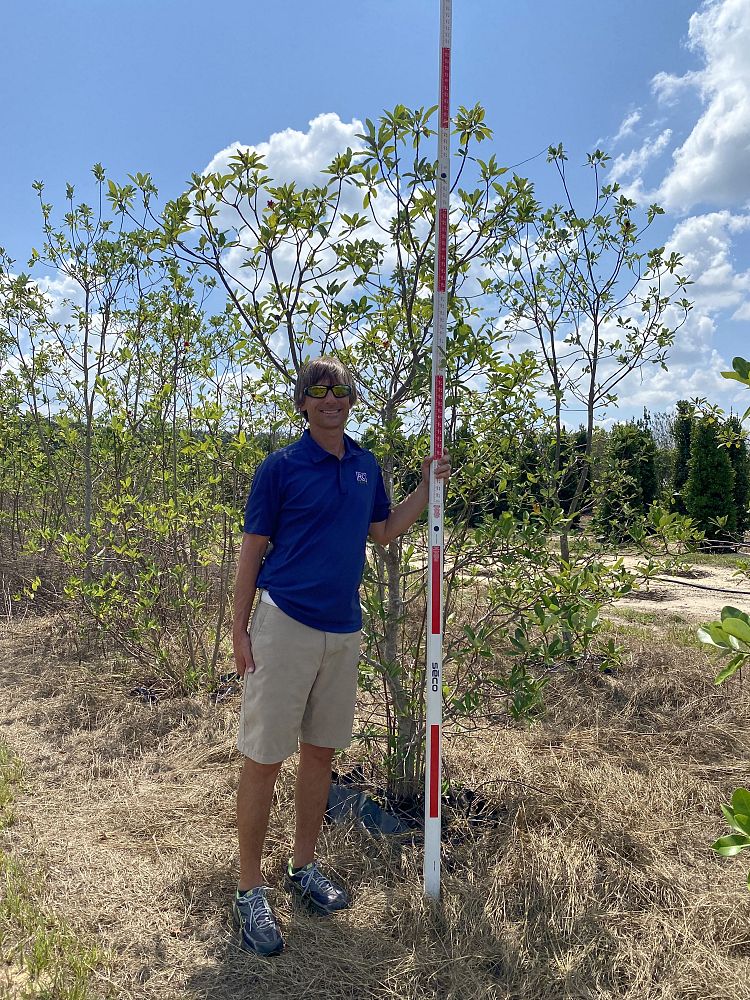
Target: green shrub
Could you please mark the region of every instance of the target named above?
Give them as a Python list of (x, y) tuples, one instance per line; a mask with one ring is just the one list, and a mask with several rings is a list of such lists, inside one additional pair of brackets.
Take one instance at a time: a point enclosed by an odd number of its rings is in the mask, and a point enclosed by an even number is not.
[(684, 490), (685, 507), (688, 513), (709, 538), (731, 538), (736, 529), (736, 510), (734, 498), (735, 474), (726, 448), (720, 446), (718, 423), (713, 416), (707, 415), (696, 420), (693, 427), (688, 478)]
[(681, 399), (677, 404), (677, 413), (674, 425), (675, 451), (674, 472), (672, 483), (675, 509), (682, 514), (686, 513), (685, 499), (683, 493), (688, 478), (691, 449), (694, 409), (690, 403)]

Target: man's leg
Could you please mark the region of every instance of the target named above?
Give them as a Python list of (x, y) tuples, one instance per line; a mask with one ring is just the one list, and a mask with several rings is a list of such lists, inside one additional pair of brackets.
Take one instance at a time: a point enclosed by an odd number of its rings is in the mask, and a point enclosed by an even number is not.
[(237, 793), (237, 822), (240, 857), (240, 875), (238, 887), (241, 892), (264, 884), (261, 872), (261, 857), (269, 820), (270, 810), (275, 783), (282, 763), (262, 764), (246, 758), (243, 765)]
[(301, 741), (295, 793), (296, 825), (293, 864), (295, 868), (301, 868), (314, 860), (316, 843), (321, 827), (327, 803), (331, 779), (332, 760), (335, 752), (333, 748), (316, 746)]

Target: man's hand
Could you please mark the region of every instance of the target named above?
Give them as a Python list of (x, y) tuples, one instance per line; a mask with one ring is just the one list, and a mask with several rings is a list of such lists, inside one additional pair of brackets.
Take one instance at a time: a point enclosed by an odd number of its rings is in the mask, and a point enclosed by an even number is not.
[(255, 667), (248, 631), (248, 626), (256, 593), (257, 578), (269, 543), (269, 537), (250, 533), (243, 533), (242, 544), (240, 551), (235, 582), (233, 626), (233, 647), (237, 673), (241, 677), (246, 673), (254, 673)]
[(376, 544), (385, 545), (408, 530), (415, 522), (424, 510), (428, 502), (430, 465), (435, 461), (435, 473), (438, 479), (447, 482), (451, 473), (450, 456), (446, 453), (439, 459), (435, 460), (432, 454), (422, 461), (422, 478), (418, 487), (392, 510), (387, 520), (370, 524), (369, 535)]
[(246, 673), (253, 673), (255, 669), (255, 664), (253, 658), (249, 634), (246, 630), (239, 633), (233, 633), (233, 648), (237, 674), (240, 678)]
[(447, 482), (451, 474), (451, 468), (450, 455), (445, 451), (440, 459), (435, 459), (433, 455), (427, 456), (422, 463), (422, 484), (429, 487), (430, 465), (435, 460), (435, 473), (436, 479), (443, 480)]

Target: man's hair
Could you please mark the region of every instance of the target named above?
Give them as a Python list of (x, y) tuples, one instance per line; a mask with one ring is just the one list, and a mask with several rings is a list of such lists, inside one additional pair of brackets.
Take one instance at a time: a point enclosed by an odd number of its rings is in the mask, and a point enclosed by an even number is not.
[(307, 417), (305, 406), (306, 402), (305, 390), (312, 385), (321, 384), (321, 381), (330, 379), (333, 384), (346, 384), (352, 386), (352, 391), (349, 400), (352, 405), (359, 399), (355, 382), (353, 377), (346, 365), (334, 357), (323, 356), (304, 363), (299, 370), (294, 392), (294, 401), (297, 408)]

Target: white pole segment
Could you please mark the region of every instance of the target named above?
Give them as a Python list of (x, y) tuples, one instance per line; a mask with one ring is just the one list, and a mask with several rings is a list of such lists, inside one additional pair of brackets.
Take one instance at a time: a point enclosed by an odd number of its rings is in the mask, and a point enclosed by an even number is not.
[[(424, 889), (426, 896), (438, 899), (440, 892), (442, 679), (443, 639), (443, 483), (434, 477), (434, 462), (430, 474), (427, 603), (426, 726)], [(433, 314), (431, 451), (437, 459), (443, 455), (445, 360), (447, 325), (447, 257), (450, 181), (450, 81), (452, 0), (440, 0), (440, 34), (438, 140), (438, 175), (436, 179), (436, 209)]]

